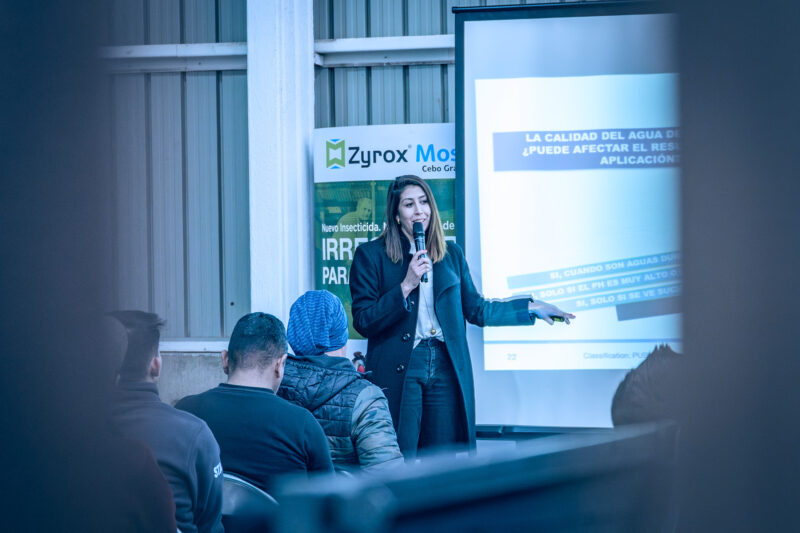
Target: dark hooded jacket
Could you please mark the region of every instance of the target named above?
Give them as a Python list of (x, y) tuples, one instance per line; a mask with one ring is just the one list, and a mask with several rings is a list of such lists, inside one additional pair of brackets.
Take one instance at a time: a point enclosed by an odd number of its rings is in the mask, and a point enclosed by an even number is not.
[(170, 486), (174, 496), (177, 526), (184, 532), (223, 532), (221, 518), (223, 483), (219, 446), (208, 426), (204, 421), (186, 412), (177, 409), (161, 401), (156, 384), (147, 382), (119, 383), (113, 411), (113, 419), (121, 433), (129, 438), (140, 440), (151, 450)]
[(399, 449), (386, 398), (380, 389), (362, 377), (346, 358), (323, 355), (301, 356), (290, 355), (286, 363), (284, 377), (278, 392), (279, 396), (309, 410), (319, 422), (328, 440), (333, 463), (337, 469), (359, 469), (366, 471), (384, 470), (402, 465), (402, 455)]

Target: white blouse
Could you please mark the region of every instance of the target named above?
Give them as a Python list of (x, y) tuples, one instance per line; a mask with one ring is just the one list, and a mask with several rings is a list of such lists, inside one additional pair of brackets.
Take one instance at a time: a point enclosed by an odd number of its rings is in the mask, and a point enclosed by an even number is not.
[[(435, 338), (444, 342), (443, 333), (434, 308), (433, 275), (433, 270), (427, 272), (428, 282), (420, 282), (419, 287), (418, 317), (417, 318), (414, 346), (415, 348), (421, 340), (428, 338)], [(411, 255), (416, 254), (416, 247), (412, 241)]]

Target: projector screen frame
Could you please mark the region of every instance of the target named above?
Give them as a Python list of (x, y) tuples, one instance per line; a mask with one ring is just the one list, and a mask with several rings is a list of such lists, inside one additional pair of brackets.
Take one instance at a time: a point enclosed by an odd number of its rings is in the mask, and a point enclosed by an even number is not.
[[(676, 7), (663, 0), (636, 0), (624, 1), (496, 6), (452, 7), (455, 18), (455, 42), (456, 174), (455, 191), (456, 239), (467, 256), (466, 229), (466, 210), (465, 111), (465, 85), (464, 31), (466, 22), (523, 19), (610, 16), (660, 14), (676, 14)], [(521, 439), (556, 434), (600, 430), (607, 430), (608, 428), (571, 426), (557, 427), (484, 424), (477, 424), (477, 431), (482, 439)]]

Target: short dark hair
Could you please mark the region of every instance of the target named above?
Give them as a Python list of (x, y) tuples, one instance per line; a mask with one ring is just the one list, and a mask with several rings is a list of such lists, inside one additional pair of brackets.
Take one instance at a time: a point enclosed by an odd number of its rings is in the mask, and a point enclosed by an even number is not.
[(119, 372), (119, 382), (132, 382), (144, 380), (149, 365), (153, 358), (157, 356), (160, 338), (160, 331), (165, 321), (155, 314), (137, 310), (111, 311), (109, 315), (119, 321), (125, 327), (127, 338), (127, 348)]
[(257, 367), (262, 370), (266, 368), (276, 359), (287, 353), (288, 348), (285, 328), (281, 321), (273, 315), (261, 312), (255, 312), (244, 316), (237, 322), (231, 335), (228, 350), (228, 363), (230, 372), (240, 369), (247, 369)]

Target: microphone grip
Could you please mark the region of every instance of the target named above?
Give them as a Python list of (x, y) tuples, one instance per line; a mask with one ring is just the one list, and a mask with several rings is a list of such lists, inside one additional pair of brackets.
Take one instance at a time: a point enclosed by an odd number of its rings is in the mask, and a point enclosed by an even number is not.
[[(417, 250), (424, 249), (425, 245), (424, 238), (424, 234), (420, 234), (422, 235), (415, 236), (415, 245)], [(428, 278), (427, 273), (424, 273), (421, 278), (421, 282), (428, 283)], [(419, 256), (422, 258), (426, 257), (426, 253)]]

